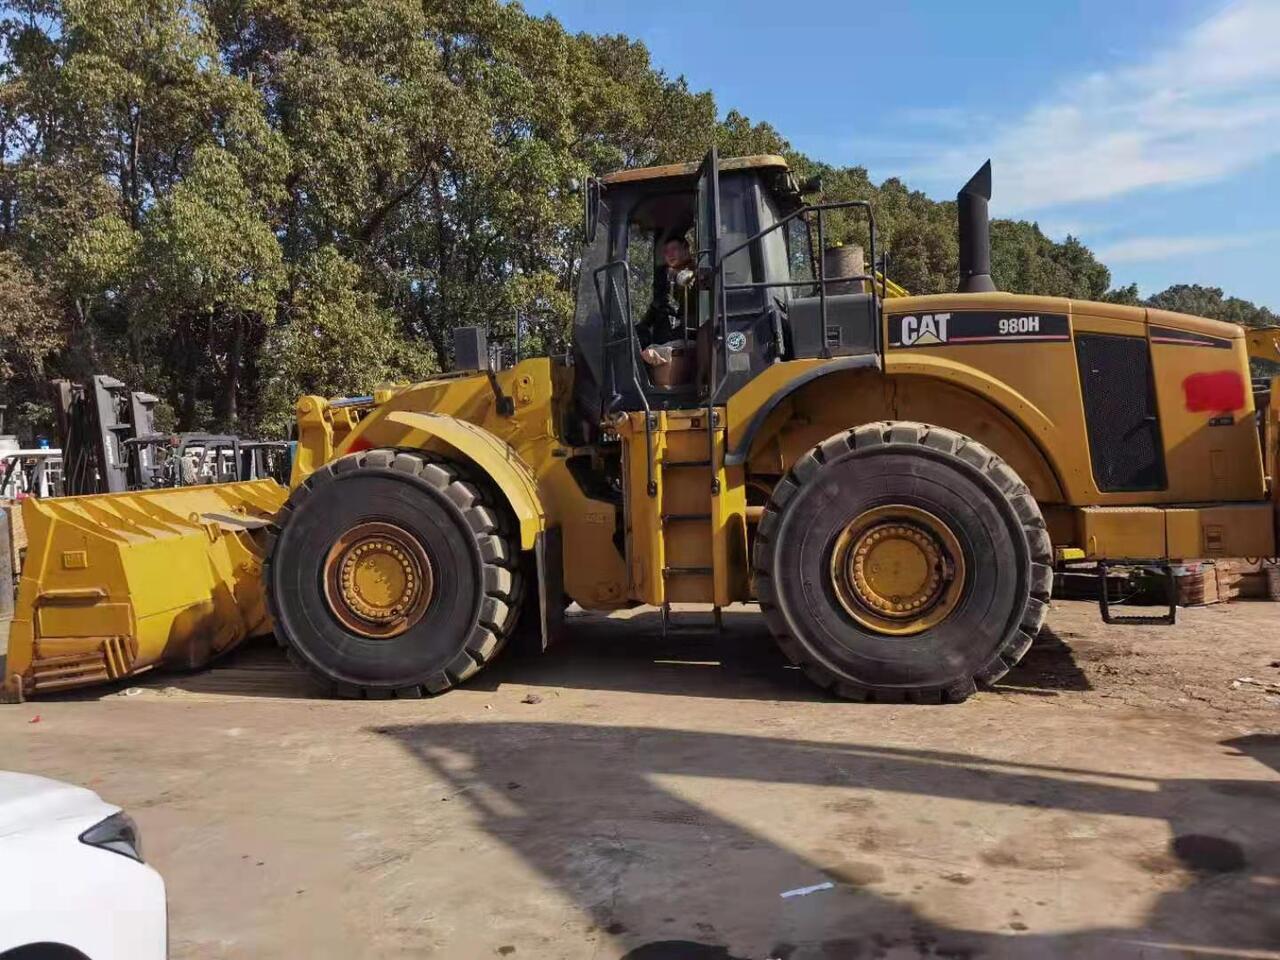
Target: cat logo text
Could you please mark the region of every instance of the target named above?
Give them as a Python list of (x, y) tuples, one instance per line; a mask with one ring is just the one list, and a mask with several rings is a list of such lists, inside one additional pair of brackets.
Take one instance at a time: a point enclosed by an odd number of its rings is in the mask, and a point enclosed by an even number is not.
[(951, 313), (938, 313), (936, 314), (925, 314), (918, 317), (912, 315), (904, 316), (901, 320), (901, 346), (937, 344), (946, 343), (948, 338), (947, 328)]

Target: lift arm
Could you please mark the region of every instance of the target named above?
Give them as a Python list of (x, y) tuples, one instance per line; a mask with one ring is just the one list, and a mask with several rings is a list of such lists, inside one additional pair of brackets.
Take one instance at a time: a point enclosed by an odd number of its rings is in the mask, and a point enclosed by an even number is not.
[(1280, 364), (1280, 326), (1271, 326), (1256, 328), (1244, 328), (1248, 354), (1251, 359), (1260, 359)]

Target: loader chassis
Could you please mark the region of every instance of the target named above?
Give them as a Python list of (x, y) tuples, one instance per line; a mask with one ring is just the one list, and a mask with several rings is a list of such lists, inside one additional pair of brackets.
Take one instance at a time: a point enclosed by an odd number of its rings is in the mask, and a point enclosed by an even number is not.
[[(1045, 619), (1055, 563), (1065, 558), (1111, 560), (1274, 555), (1276, 448), (1280, 419), (1274, 388), (1259, 421), (1249, 380), (1250, 341), (1232, 325), (1145, 309), (993, 292), (979, 251), (962, 251), (964, 293), (905, 297), (874, 271), (832, 278), (818, 257), (827, 216), (866, 213), (874, 267), (875, 219), (865, 204), (807, 206), (780, 157), (720, 159), (713, 152), (703, 163), (622, 172), (592, 186), (572, 356), (527, 358), (506, 369), (463, 371), (349, 400), (301, 399), (291, 495), (269, 525), (204, 519), (245, 546), (234, 593), (250, 611), (258, 563), (276, 634), (300, 663), (336, 694), (412, 697), (447, 689), (488, 664), (519, 627), (548, 642), (568, 601), (590, 609), (757, 600), (783, 651), (819, 684), (852, 699), (963, 700), (978, 683), (998, 680), (1024, 653)], [(702, 383), (660, 384), (640, 361), (634, 301), (661, 280), (660, 239), (692, 231), (698, 260), (697, 318), (711, 347)], [(137, 607), (128, 582), (69, 598), (66, 548), (29, 556), (14, 627), (26, 672), (9, 670), (9, 690), (30, 693), (43, 650), (60, 649), (50, 626), (93, 646), (94, 610)], [(985, 189), (976, 177), (961, 216), (982, 216), (961, 235), (985, 237)], [(124, 614), (105, 676), (128, 674), (129, 618)], [(45, 531), (50, 541), (77, 532), (54, 510)], [(156, 523), (145, 532), (157, 556), (170, 535)], [(223, 650), (249, 630), (232, 625), (216, 646)], [(88, 501), (75, 518), (82, 525), (102, 509)]]

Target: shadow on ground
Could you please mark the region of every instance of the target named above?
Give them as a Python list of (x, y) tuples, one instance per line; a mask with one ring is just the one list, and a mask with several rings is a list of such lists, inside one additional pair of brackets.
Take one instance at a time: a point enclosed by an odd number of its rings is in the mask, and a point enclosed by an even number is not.
[[(1280, 942), (1280, 912), (1276, 908), (1280, 858), (1280, 783), (1266, 780), (1165, 780), (1031, 763), (998, 762), (967, 754), (638, 727), (524, 723), (449, 723), (375, 727), (451, 786), (451, 797), (469, 805), (478, 827), (512, 850), (594, 921), (585, 935), (610, 934), (633, 960), (793, 960), (882, 958), (1264, 956)], [(938, 796), (1016, 808), (1165, 821), (1172, 839), (1125, 867), (1165, 878), (1142, 888), (1162, 890), (1146, 918), (1131, 927), (1108, 927), (1074, 916), (1089, 929), (1047, 934), (1013, 922), (999, 932), (942, 923), (893, 898), (911, 864), (947, 870), (914, 846), (907, 857), (887, 850), (869, 854), (854, 838), (877, 821), (876, 805), (907, 804)], [(689, 782), (703, 785), (701, 796), (751, 796), (749, 784), (858, 788), (859, 801), (835, 791), (820, 826), (791, 820), (784, 808), (757, 805), (728, 819), (685, 797)], [(1044, 866), (1045, 853), (1062, 837), (1044, 836), (1042, 845), (1001, 852), (1001, 882)], [(1253, 736), (1225, 742), (1224, 747), (1280, 770), (1280, 736)], [(1095, 879), (1087, 863), (1056, 876), (1039, 874), (1036, 889), (1065, 897)], [(520, 911), (520, 896), (544, 896), (515, 886), (501, 893), (507, 910)], [(833, 884), (808, 896), (781, 897), (787, 886)], [(538, 955), (538, 945), (512, 943), (497, 948), (501, 954)], [(959, 885), (983, 881), (979, 862), (976, 876), (943, 876)], [(825, 824), (834, 816), (849, 829), (828, 831)], [(733, 781), (718, 792), (706, 779)]]
[(717, 631), (711, 609), (673, 612), (665, 636), (659, 611), (646, 608), (615, 617), (586, 613), (569, 615), (563, 637), (544, 653), (507, 655), (469, 684), (482, 689), (495, 689), (506, 683), (589, 690), (635, 692), (688, 696), (809, 701), (824, 699), (823, 693), (782, 657), (756, 608), (723, 610), (721, 631)]
[[(506, 683), (580, 689), (655, 693), (688, 696), (808, 701), (827, 699), (779, 650), (756, 607), (724, 610), (722, 632), (716, 632), (711, 611), (676, 612), (664, 637), (659, 611), (647, 610), (622, 618), (585, 614), (569, 617), (564, 638), (545, 653), (508, 655), (469, 684), (482, 689), (495, 689)], [(1074, 660), (1070, 647), (1047, 626), (1019, 665), (995, 688), (1003, 692), (1046, 695), (1092, 689), (1087, 677)]]
[(1046, 625), (1017, 666), (1012, 669), (998, 685), (997, 690), (1045, 695), (1060, 691), (1087, 691), (1093, 688), (1088, 678), (1077, 662), (1068, 643), (1050, 625)]
[[(718, 698), (807, 701), (828, 699), (778, 649), (754, 605), (723, 611), (723, 629), (717, 632), (710, 609), (675, 613), (665, 636), (659, 611), (647, 609), (622, 617), (583, 613), (568, 616), (563, 638), (543, 653), (522, 652), (516, 644), (466, 685), (471, 689), (496, 690), (506, 684)], [(51, 700), (95, 700), (120, 694), (131, 689), (168, 689), (197, 694), (303, 699), (320, 695), (302, 672), (294, 668), (272, 638), (253, 640), (205, 668), (194, 672), (155, 671), (115, 683), (41, 698)], [(1091, 689), (1089, 682), (1074, 660), (1069, 646), (1047, 626), (1022, 661), (997, 688), (1001, 692), (1040, 695)]]

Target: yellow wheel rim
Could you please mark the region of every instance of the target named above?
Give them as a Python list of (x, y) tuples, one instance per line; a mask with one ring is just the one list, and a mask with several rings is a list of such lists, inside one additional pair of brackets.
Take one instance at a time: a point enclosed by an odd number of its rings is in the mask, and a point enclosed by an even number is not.
[(381, 522), (367, 522), (355, 526), (338, 538), (326, 555), (324, 566), (324, 584), (326, 600), (335, 617), (348, 629), (365, 637), (388, 638), (401, 634), (420, 621), (432, 598), (434, 586), (432, 567), (424, 549), (415, 536), (397, 525)]
[(945, 523), (929, 512), (908, 505), (890, 505), (866, 511), (853, 519), (838, 536), (832, 553), (830, 573), (833, 589), (843, 608), (860, 624), (877, 632), (900, 636), (917, 634), (938, 624), (955, 609), (963, 592), (965, 569), (959, 542)]

